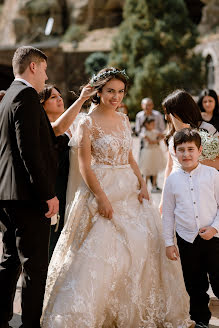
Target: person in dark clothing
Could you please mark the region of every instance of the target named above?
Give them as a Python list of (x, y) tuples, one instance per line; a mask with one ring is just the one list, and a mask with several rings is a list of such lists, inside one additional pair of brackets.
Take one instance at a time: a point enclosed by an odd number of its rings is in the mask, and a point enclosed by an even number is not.
[[(69, 149), (68, 144), (71, 136), (70, 131), (68, 131), (63, 134), (57, 137), (58, 153), (58, 171), (55, 188), (57, 196), (59, 200), (59, 213), (53, 225), (51, 225), (50, 243), (49, 250), (49, 258), (51, 259), (55, 246), (57, 242), (62, 229), (64, 225), (64, 221), (66, 198), (66, 193), (68, 180), (69, 164)], [(62, 96), (60, 90), (54, 85), (50, 84), (45, 86), (43, 90), (40, 94), (40, 100), (46, 112), (50, 122), (55, 122), (64, 112), (64, 104)]]
[(218, 97), (215, 91), (211, 89), (206, 89), (201, 92), (201, 93), (198, 100), (198, 105), (201, 111), (202, 116), (203, 120), (211, 124), (219, 131), (219, 108)]

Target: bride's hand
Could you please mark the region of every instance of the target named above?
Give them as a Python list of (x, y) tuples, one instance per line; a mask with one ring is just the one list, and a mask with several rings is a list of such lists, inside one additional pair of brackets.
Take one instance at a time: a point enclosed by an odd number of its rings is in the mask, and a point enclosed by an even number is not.
[(103, 197), (97, 198), (98, 210), (98, 211), (102, 217), (103, 217), (110, 220), (112, 219), (113, 211), (113, 209), (110, 202), (106, 196), (101, 196)]
[(95, 88), (93, 87), (89, 84), (88, 84), (84, 86), (82, 90), (79, 98), (84, 100), (85, 101), (89, 99), (90, 97), (96, 93)]
[(141, 183), (141, 187), (138, 197), (139, 202), (142, 203), (143, 201), (143, 199), (145, 199), (149, 200), (149, 194), (147, 189), (146, 184), (147, 183), (143, 182)]
[(159, 205), (159, 211), (162, 216), (162, 211), (163, 203), (162, 200)]

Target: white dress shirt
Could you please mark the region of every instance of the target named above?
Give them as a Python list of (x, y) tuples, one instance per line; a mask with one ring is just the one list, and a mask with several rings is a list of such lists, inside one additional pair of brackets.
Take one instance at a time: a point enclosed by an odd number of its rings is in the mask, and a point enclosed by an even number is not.
[(33, 88), (33, 87), (29, 82), (24, 79), (20, 78), (15, 78), (14, 81), (18, 81), (22, 82), (28, 86)]
[(145, 120), (147, 116), (153, 117), (155, 120), (155, 129), (159, 131), (160, 133), (164, 132), (165, 128), (165, 124), (163, 116), (161, 113), (153, 109), (151, 115), (146, 115), (144, 111), (142, 111), (138, 112), (136, 116), (135, 127), (135, 131), (138, 135), (144, 127), (142, 125)]
[[(212, 226), (219, 232), (219, 172), (214, 168), (200, 164), (194, 170), (189, 173), (180, 168), (169, 176), (166, 181), (164, 189), (163, 200), (162, 218), (163, 220), (163, 233), (166, 246), (170, 246), (174, 245), (174, 227), (178, 235), (186, 241), (192, 243), (198, 234), (200, 228), (207, 226)], [(219, 238), (219, 233), (214, 236)]]

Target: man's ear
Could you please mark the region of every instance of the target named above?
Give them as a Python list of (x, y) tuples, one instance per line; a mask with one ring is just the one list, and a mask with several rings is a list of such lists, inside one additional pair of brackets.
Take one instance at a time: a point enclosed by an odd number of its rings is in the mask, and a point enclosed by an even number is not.
[(30, 70), (33, 74), (35, 71), (36, 67), (36, 63), (35, 62), (31, 62), (29, 65)]

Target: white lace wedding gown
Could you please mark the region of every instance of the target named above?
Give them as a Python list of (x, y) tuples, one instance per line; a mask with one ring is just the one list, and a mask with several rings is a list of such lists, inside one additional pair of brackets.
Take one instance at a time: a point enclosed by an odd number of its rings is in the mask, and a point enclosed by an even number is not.
[(129, 123), (124, 114), (118, 113), (121, 118), (121, 126), (113, 131), (105, 131), (93, 121), (89, 115), (85, 115), (78, 127), (78, 134), (80, 141), (84, 134), (89, 134), (92, 147), (92, 167), (114, 210), (113, 217), (110, 221), (100, 216), (97, 210), (97, 203), (92, 193), (83, 181), (76, 193), (75, 198), (69, 210), (69, 215), (54, 252), (49, 269), (42, 322), (42, 328), (151, 328), (166, 327), (170, 328), (189, 327), (191, 323), (188, 313), (189, 303), (183, 280), (180, 263), (169, 261), (165, 255), (165, 247), (162, 240), (161, 221), (158, 211), (151, 203), (145, 200), (140, 204), (137, 197), (139, 190), (138, 181), (128, 162), (128, 158), (132, 143), (131, 133)]

